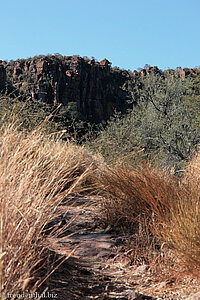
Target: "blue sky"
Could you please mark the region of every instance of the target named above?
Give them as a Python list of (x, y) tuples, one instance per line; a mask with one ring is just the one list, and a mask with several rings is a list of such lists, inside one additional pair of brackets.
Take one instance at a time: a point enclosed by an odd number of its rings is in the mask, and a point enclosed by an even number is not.
[(0, 33), (1, 44), (0, 49), (0, 59), (9, 59), (25, 58), (39, 54), (58, 53), (65, 55), (78, 54), (82, 56), (94, 57), (98, 60), (105, 58), (111, 61), (113, 66), (134, 70), (147, 64), (156, 65), (160, 68), (193, 67), (200, 65), (200, 0), (76, 0), (25, 0), (9, 0), (1, 2)]

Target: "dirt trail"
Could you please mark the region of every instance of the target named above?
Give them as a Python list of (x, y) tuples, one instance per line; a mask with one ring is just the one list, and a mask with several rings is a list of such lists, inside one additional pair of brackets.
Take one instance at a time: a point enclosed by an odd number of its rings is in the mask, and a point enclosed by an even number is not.
[(63, 222), (71, 220), (71, 224), (59, 242), (56, 239), (55, 246), (52, 241), (52, 248), (56, 249), (58, 253), (67, 255), (73, 251), (69, 259), (59, 267), (51, 278), (49, 283), (51, 292), (57, 293), (56, 299), (68, 300), (77, 299), (119, 299), (123, 300), (144, 299), (187, 299), (178, 296), (178, 293), (168, 293), (167, 296), (159, 297), (153, 297), (149, 295), (145, 295), (136, 292), (139, 284), (141, 284), (141, 279), (144, 275), (142, 274), (147, 271), (147, 266), (141, 266), (135, 270), (135, 274), (133, 274), (133, 268), (129, 266), (127, 260), (123, 261), (119, 258), (123, 256), (120, 251), (123, 247), (123, 236), (119, 236), (116, 232), (111, 231), (109, 227), (103, 229), (96, 214), (96, 202), (92, 202), (92, 200), (87, 198), (80, 201), (76, 201), (73, 206), (70, 205), (62, 207), (62, 218)]

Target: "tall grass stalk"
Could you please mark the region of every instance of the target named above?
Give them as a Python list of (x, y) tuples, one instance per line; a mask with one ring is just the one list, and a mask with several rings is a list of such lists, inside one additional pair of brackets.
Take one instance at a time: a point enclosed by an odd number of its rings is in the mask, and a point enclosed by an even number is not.
[[(140, 234), (141, 223), (143, 229), (152, 233), (160, 245), (166, 245), (167, 249), (172, 249), (176, 256), (182, 263), (182, 271), (188, 271), (196, 276), (200, 277), (200, 243), (199, 239), (200, 233), (200, 171), (200, 154), (197, 154), (189, 164), (183, 179), (177, 178), (173, 175), (167, 173), (159, 168), (155, 169), (149, 164), (144, 164), (133, 169), (129, 167), (121, 167), (109, 168), (102, 175), (100, 180), (107, 197), (103, 204), (103, 213), (106, 217), (107, 221), (115, 225), (131, 226), (135, 233)], [(142, 232), (139, 237), (144, 238), (146, 233)], [(149, 225), (144, 227), (144, 223)]]
[[(84, 191), (88, 188), (88, 184), (92, 184), (91, 175), (94, 170), (94, 162), (92, 157), (85, 149), (67, 142), (63, 142), (58, 138), (47, 137), (37, 129), (29, 133), (18, 131), (14, 123), (0, 128), (0, 188), (1, 209), (0, 228), (0, 287), (5, 296), (8, 293), (12, 294), (24, 291), (35, 291), (47, 275), (41, 273), (42, 277), (38, 277), (39, 271), (47, 262), (48, 250), (47, 252), (49, 237), (45, 233), (46, 227), (56, 216), (58, 207), (64, 199)], [(52, 230), (51, 235), (55, 234), (55, 230)]]
[(162, 170), (151, 167), (150, 163), (142, 163), (144, 164), (134, 168), (126, 166), (122, 167), (120, 166), (110, 167), (102, 173), (100, 180), (106, 193), (108, 198), (104, 203), (105, 212), (107, 212), (109, 220), (119, 223), (125, 221), (131, 224), (138, 223), (142, 216), (145, 218), (155, 219), (158, 215), (164, 218), (169, 209), (169, 203), (173, 204), (173, 200), (176, 193), (174, 179)]

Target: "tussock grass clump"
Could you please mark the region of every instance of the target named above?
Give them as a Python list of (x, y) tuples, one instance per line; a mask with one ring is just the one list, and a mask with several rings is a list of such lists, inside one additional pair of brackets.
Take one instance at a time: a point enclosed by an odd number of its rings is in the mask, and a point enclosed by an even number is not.
[[(161, 246), (165, 245), (165, 248), (172, 249), (175, 255), (182, 263), (182, 271), (187, 271), (200, 277), (200, 200), (200, 153), (191, 160), (186, 171), (183, 179), (178, 179), (162, 170), (154, 168), (148, 163), (133, 169), (129, 167), (121, 167), (109, 168), (102, 176), (100, 180), (107, 195), (106, 199), (103, 204), (103, 208), (104, 218), (109, 222), (115, 225), (122, 225), (130, 228), (140, 241), (146, 245), (144, 239), (148, 240), (151, 235), (150, 244), (155, 239), (156, 243)], [(140, 254), (142, 249), (139, 249)]]
[[(1, 212), (0, 227), (0, 291), (6, 294), (18, 293), (25, 290), (32, 291), (36, 291), (46, 275), (36, 281), (34, 276), (38, 271), (38, 267), (45, 263), (48, 259), (43, 260), (47, 243), (47, 238), (44, 234), (46, 225), (56, 216), (56, 210), (59, 204), (67, 197), (82, 192), (88, 188), (88, 181), (92, 185), (91, 173), (94, 171), (94, 161), (92, 157), (84, 148), (62, 141), (57, 138), (47, 137), (38, 130), (27, 133), (18, 130), (15, 125), (8, 125), (0, 129), (0, 208)], [(56, 234), (54, 229), (51, 234)]]
[(170, 222), (165, 222), (163, 229), (160, 233), (161, 237), (171, 248), (175, 250), (178, 255), (180, 256), (184, 267), (188, 271), (193, 274), (199, 278), (200, 276), (200, 208), (200, 153), (196, 153), (192, 159), (189, 163), (183, 179), (181, 181), (181, 198), (179, 202), (177, 201), (175, 202), (176, 206), (176, 210), (174, 210)]
[(158, 168), (153, 167), (150, 162), (144, 163), (135, 167), (127, 166), (117, 166), (107, 168), (101, 175), (100, 181), (103, 187), (105, 194), (105, 198), (102, 204), (102, 217), (105, 222), (121, 229), (128, 234), (127, 246), (131, 249), (128, 251), (131, 264), (151, 264), (154, 269), (158, 261), (162, 260), (161, 255), (163, 255), (163, 241), (160, 235), (160, 230), (166, 227), (163, 223), (167, 223), (175, 209), (175, 204), (174, 200), (179, 196), (179, 188), (175, 186), (176, 179), (168, 173)]
[(107, 211), (107, 217), (111, 222), (120, 224), (120, 223), (124, 224), (124, 221), (130, 224), (138, 223), (138, 220), (142, 218), (152, 218), (152, 213), (154, 218), (165, 218), (166, 213), (169, 213), (169, 204), (173, 207), (173, 199), (177, 196), (177, 192), (175, 188), (174, 179), (165, 172), (151, 167), (150, 163), (142, 163), (144, 164), (134, 168), (117, 166), (114, 168), (108, 168), (102, 175), (100, 180), (103, 185), (104, 190), (109, 198), (103, 203), (106, 213)]
[[(187, 166), (187, 168), (184, 173), (184, 177), (183, 182), (187, 183), (188, 184), (196, 186), (200, 185), (200, 152), (196, 152), (193, 156), (189, 162)], [(200, 189), (200, 186), (199, 187)]]

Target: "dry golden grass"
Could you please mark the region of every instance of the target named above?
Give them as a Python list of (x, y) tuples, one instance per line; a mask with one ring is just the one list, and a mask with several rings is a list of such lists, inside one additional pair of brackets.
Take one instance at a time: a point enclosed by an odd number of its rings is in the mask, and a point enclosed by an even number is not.
[[(157, 244), (163, 245), (169, 249), (173, 249), (173, 253), (182, 261), (182, 272), (188, 271), (200, 277), (200, 200), (199, 195), (200, 181), (200, 155), (196, 155), (190, 163), (186, 173), (184, 179), (180, 180), (160, 169), (151, 167), (149, 163), (139, 166), (134, 169), (122, 167), (108, 168), (102, 175), (100, 180), (107, 197), (103, 204), (103, 215), (110, 224), (126, 226), (131, 229), (141, 244), (145, 244), (145, 250), (150, 244), (149, 251), (154, 249), (152, 242), (155, 238)], [(134, 255), (138, 257), (143, 252), (141, 246)]]
[(167, 212), (169, 212), (169, 203), (173, 204), (173, 199), (177, 193), (175, 189), (174, 178), (161, 170), (152, 168), (149, 163), (145, 163), (135, 168), (125, 167), (121, 167), (107, 168), (101, 175), (100, 181), (108, 197), (108, 199), (103, 203), (105, 211), (109, 220), (114, 223), (123, 223), (127, 221), (130, 224), (138, 223), (143, 217), (148, 218), (152, 218), (153, 215), (155, 220), (159, 216), (164, 218)]
[(172, 213), (171, 220), (167, 222), (165, 222), (165, 226), (161, 232), (161, 236), (171, 248), (175, 250), (176, 252), (181, 258), (184, 268), (191, 273), (199, 278), (200, 276), (200, 208), (200, 153), (196, 153), (191, 160), (188, 165), (184, 178), (180, 181), (181, 190), (179, 201), (175, 198), (176, 209), (171, 209)]
[[(34, 274), (38, 274), (38, 268), (47, 261), (46, 253), (47, 237), (44, 232), (46, 226), (55, 216), (58, 205), (67, 197), (82, 192), (88, 188), (88, 182), (91, 189), (92, 181), (91, 174), (94, 170), (95, 163), (92, 157), (85, 149), (66, 142), (62, 142), (59, 138), (45, 137), (38, 129), (29, 133), (19, 132), (14, 124), (0, 128), (0, 195), (1, 199), (0, 240), (0, 292), (7, 293), (18, 293), (22, 291), (36, 291), (47, 274), (43, 274), (43, 278), (34, 278)], [(54, 229), (51, 234), (55, 234)]]
[[(149, 162), (133, 168), (122, 166), (106, 167), (99, 158), (95, 158), (86, 150), (82, 147), (62, 141), (58, 137), (46, 136), (38, 129), (29, 133), (19, 131), (14, 124), (0, 128), (0, 194), (1, 198), (0, 239), (0, 292), (13, 294), (25, 291), (36, 291), (48, 274), (39, 270), (48, 263), (48, 245), (49, 237), (45, 233), (46, 227), (56, 216), (58, 206), (66, 198), (87, 191), (93, 191), (96, 179), (106, 195), (102, 210), (102, 216), (109, 224), (126, 226), (134, 232), (133, 252), (129, 252), (131, 263), (154, 263), (156, 269), (156, 262), (160, 260), (155, 252), (162, 244), (166, 250), (171, 248), (178, 258), (183, 263), (182, 270), (188, 270), (199, 277), (200, 271), (200, 221), (199, 213), (200, 207), (199, 198), (200, 176), (200, 155), (196, 155), (190, 163), (183, 179), (179, 179), (158, 168), (152, 167)], [(95, 170), (99, 168), (98, 176), (94, 177)], [(49, 235), (55, 235), (56, 231), (52, 230)], [(63, 260), (56, 261), (57, 265)], [(51, 273), (53, 268), (49, 268)]]

